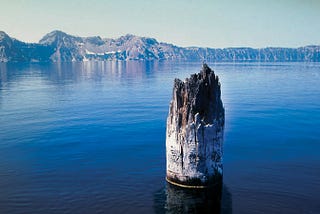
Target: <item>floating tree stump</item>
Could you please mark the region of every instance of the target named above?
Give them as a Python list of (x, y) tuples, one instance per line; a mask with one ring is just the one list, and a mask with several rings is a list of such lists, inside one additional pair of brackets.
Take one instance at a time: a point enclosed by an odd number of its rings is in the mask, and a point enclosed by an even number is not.
[(221, 89), (219, 79), (207, 65), (203, 64), (202, 69), (200, 73), (192, 75), (184, 81), (178, 79), (174, 79), (173, 95), (170, 103), (169, 112), (167, 120), (166, 139), (166, 180), (170, 183), (179, 186), (189, 188), (203, 188), (221, 186), (222, 182), (223, 167), (222, 163), (223, 147), (223, 140), (225, 117), (224, 109), (221, 97)]

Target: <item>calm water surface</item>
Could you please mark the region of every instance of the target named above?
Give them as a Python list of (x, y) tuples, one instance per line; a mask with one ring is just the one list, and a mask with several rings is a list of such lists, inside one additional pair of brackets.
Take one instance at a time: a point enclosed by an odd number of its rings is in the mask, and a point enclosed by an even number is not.
[[(163, 62), (90, 62), (84, 63), (44, 64), (0, 64), (0, 213), (158, 213), (205, 212), (211, 206), (206, 195), (189, 193), (180, 189), (173, 188), (165, 183), (165, 123), (172, 91), (174, 77), (184, 78), (200, 70), (201, 63)], [(256, 64), (209, 64), (219, 76), (222, 84), (222, 96), (226, 111), (226, 119), (224, 153), (224, 187), (221, 205), (221, 213), (320, 213), (320, 63)]]

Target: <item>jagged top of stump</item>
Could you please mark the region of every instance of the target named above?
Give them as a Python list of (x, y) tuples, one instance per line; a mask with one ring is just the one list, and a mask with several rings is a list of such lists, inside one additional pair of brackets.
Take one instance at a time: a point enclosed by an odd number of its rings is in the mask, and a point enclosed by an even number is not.
[[(181, 128), (185, 127), (189, 123), (195, 120), (194, 116), (199, 113), (201, 120), (206, 124), (213, 124), (215, 120), (224, 124), (224, 110), (223, 105), (221, 99), (221, 91), (219, 79), (214, 72), (207, 64), (203, 64), (201, 71), (197, 74), (193, 74), (188, 78), (186, 78), (184, 82), (179, 79), (175, 79), (174, 83), (173, 94), (173, 102), (176, 102), (176, 109), (179, 119), (179, 124)], [(172, 112), (174, 109), (169, 110)]]

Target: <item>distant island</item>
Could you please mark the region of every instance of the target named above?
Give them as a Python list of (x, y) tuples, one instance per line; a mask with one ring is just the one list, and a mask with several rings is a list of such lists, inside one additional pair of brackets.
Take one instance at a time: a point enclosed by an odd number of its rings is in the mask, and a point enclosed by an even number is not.
[(179, 47), (171, 44), (160, 42), (153, 38), (141, 37), (129, 34), (116, 39), (102, 38), (98, 36), (90, 37), (81, 37), (70, 35), (61, 31), (54, 31), (47, 34), (37, 43), (28, 43), (20, 41), (11, 37), (4, 32), (0, 30), (0, 62), (58, 62), (81, 61), (142, 60), (179, 60), (221, 62), (320, 62), (320, 46), (316, 45), (294, 48), (270, 47), (256, 49), (247, 47), (235, 48), (222, 48), (184, 47)]

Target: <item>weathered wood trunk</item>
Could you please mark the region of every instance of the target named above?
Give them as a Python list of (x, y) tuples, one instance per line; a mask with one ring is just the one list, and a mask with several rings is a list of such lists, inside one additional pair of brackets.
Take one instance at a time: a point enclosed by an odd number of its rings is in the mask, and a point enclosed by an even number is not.
[(175, 78), (172, 98), (170, 105), (167, 121), (166, 140), (166, 165), (167, 169), (166, 176), (167, 182), (184, 187), (199, 188), (203, 188), (222, 184), (222, 178), (223, 168), (222, 161), (223, 149), (224, 117), (224, 110), (221, 98), (221, 93), (219, 79), (208, 66), (204, 64), (200, 73), (192, 75), (184, 81)]

